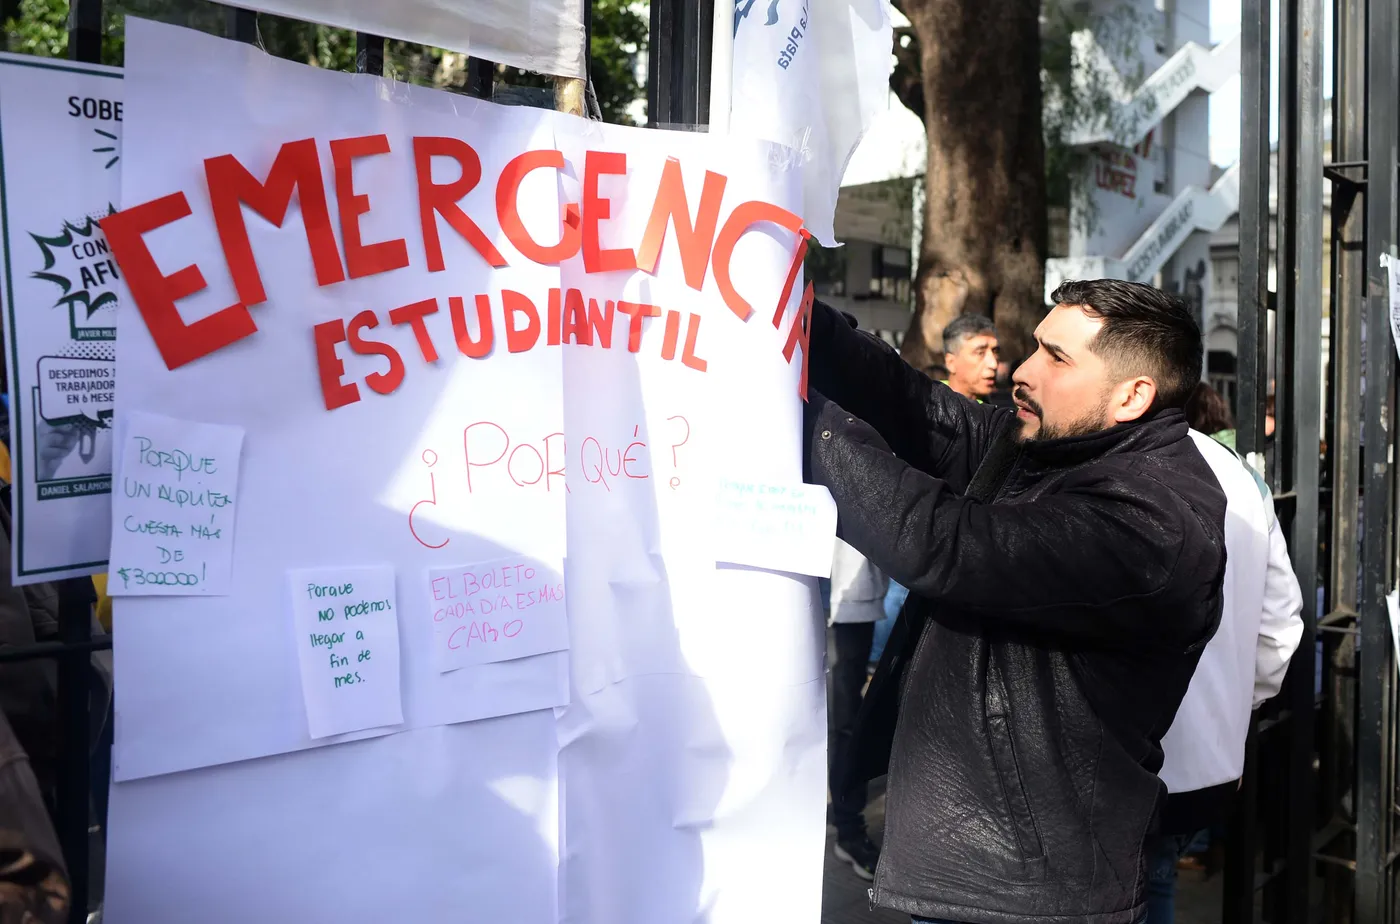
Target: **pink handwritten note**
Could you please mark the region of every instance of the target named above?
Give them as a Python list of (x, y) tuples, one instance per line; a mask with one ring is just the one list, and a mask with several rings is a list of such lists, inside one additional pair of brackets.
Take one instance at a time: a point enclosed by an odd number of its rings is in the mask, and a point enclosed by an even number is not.
[(441, 673), (477, 664), (511, 660), (569, 648), (562, 560), (551, 565), (523, 555), (490, 561), (428, 570), (427, 575), (436, 664)]

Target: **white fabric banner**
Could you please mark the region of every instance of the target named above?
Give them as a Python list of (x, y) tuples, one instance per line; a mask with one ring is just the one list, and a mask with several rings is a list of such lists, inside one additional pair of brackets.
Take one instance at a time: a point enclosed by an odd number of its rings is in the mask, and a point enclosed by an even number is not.
[(460, 52), (490, 61), (544, 74), (582, 78), (585, 73), (586, 54), (582, 0), (413, 0), (240, 0), (231, 5), (279, 15)]
[(121, 171), (122, 97), (121, 71), (112, 68), (0, 54), (0, 218), (3, 222), (4, 341), (9, 395), (12, 498), (12, 574), (16, 585), (103, 572), (108, 559), (115, 354), (115, 324), (119, 295), (117, 268), (98, 223), (117, 204)]
[[(113, 924), (182, 920), (509, 921), (513, 924), (649, 924), (704, 918), (712, 924), (819, 920), (826, 732), (815, 580), (715, 562), (715, 494), (724, 475), (780, 484), (799, 481), (802, 288), (789, 274), (800, 207), (799, 177), (768, 144), (611, 126), (272, 59), (249, 46), (129, 18), (123, 210), (104, 224), (132, 293), (122, 306), (117, 428), (131, 411), (244, 428), (229, 595), (116, 599), (118, 706), (105, 919)], [(384, 677), (358, 668), (353, 620), (379, 600), (397, 612), (403, 718), (345, 719), (347, 733), (311, 738), (303, 683), (341, 716), (335, 692)], [(544, 641), (523, 657), (442, 659), (441, 646), (513, 640), (564, 601), (568, 649)], [(350, 578), (305, 579), (380, 564), (394, 569), (395, 589), (367, 593)], [(289, 574), (325, 606), (294, 620)]]
[(888, 108), (893, 32), (885, 0), (734, 0), (733, 77), (730, 130), (785, 144), (803, 168), (803, 206), (807, 229), (825, 246), (835, 246), (834, 216), (842, 175), (862, 136), (878, 114)]

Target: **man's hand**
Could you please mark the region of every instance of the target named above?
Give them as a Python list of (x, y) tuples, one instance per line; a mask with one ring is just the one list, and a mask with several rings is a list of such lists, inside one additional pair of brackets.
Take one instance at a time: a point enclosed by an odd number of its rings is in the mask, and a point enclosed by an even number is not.
[(53, 480), (60, 466), (78, 445), (81, 433), (79, 425), (74, 423), (50, 426), (41, 421), (37, 424), (38, 462), (36, 480), (41, 482)]

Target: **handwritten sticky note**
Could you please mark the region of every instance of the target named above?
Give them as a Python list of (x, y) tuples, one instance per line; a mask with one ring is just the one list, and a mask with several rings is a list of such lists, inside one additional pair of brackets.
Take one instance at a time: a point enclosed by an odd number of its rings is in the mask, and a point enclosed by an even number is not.
[(562, 561), (551, 567), (524, 555), (491, 561), (429, 570), (427, 575), (436, 662), (441, 673), (476, 664), (510, 660), (569, 648)]
[(773, 484), (722, 478), (719, 484), (715, 516), (715, 561), (771, 570), (825, 577), (830, 575), (836, 536), (837, 512), (835, 503), (825, 487), (801, 483)]
[(113, 595), (227, 595), (230, 589), (239, 464), (244, 432), (241, 427), (187, 421), (144, 412), (133, 412), (122, 418), (124, 437), (116, 464), (108, 592)]
[(390, 566), (307, 568), (290, 572), (294, 624), (310, 737), (316, 738), (402, 723), (399, 640), (394, 571)]

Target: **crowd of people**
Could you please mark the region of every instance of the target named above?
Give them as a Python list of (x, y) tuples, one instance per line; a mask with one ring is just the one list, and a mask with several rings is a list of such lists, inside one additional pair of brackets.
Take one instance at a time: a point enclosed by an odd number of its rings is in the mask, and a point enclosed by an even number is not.
[[(1009, 403), (995, 400), (1001, 363), (995, 326), (985, 316), (960, 315), (943, 331), (943, 368), (916, 370), (851, 319), (819, 303), (812, 322), (811, 393), (805, 421), (804, 456), (808, 480), (830, 488), (840, 513), (840, 538), (829, 587), (829, 822), (836, 828), (835, 855), (872, 884), (872, 903), (909, 913), (916, 922), (991, 924), (1052, 918), (1110, 924), (1171, 923), (1178, 865), (1191, 846), (1221, 830), (1241, 778), (1251, 711), (1278, 691), (1302, 632), (1302, 600), (1265, 481), (1236, 452), (1228, 404), (1203, 381), (1201, 330), (1182, 300), (1146, 285), (1100, 280), (1064, 284), (1036, 334), (1036, 352), (1013, 372)], [(868, 781), (882, 774), (888, 780), (883, 851), (872, 841), (863, 818)]]

